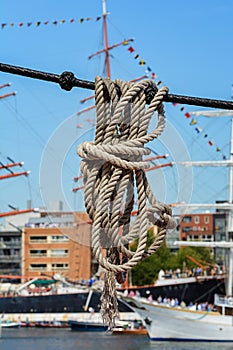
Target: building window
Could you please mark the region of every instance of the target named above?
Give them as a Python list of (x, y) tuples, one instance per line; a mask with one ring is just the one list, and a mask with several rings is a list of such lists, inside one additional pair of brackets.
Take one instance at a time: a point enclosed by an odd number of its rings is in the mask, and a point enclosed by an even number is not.
[(69, 264), (65, 263), (64, 264), (62, 263), (55, 263), (57, 264), (52, 264), (52, 269), (58, 270), (63, 269), (68, 269), (69, 268)]
[(194, 219), (195, 224), (199, 224), (199, 216), (195, 216)]
[(207, 224), (209, 223), (209, 216), (204, 216), (204, 223)]
[(51, 250), (51, 256), (68, 256), (68, 250), (66, 249), (55, 249)]
[(40, 271), (43, 270), (47, 271), (47, 264), (30, 264), (30, 270), (36, 271)]
[(192, 217), (190, 216), (184, 216), (182, 220), (182, 222), (187, 223), (191, 223), (192, 221)]
[(47, 254), (47, 250), (30, 250), (30, 256), (46, 256)]
[(183, 227), (182, 228), (182, 232), (191, 232), (192, 231), (192, 227), (190, 226), (185, 226)]
[(35, 243), (39, 242), (42, 243), (46, 243), (47, 241), (47, 236), (30, 236), (30, 241), (31, 243)]
[(220, 232), (221, 231), (225, 231), (226, 227), (225, 220), (224, 218), (216, 218), (215, 221), (215, 230)]
[(18, 256), (20, 256), (20, 250), (18, 249), (14, 249), (13, 251), (13, 255)]
[(13, 240), (11, 238), (13, 237), (5, 237), (7, 236), (3, 237), (3, 242), (10, 242)]
[(69, 241), (69, 237), (68, 236), (60, 235), (55, 235), (57, 236), (52, 236), (51, 239), (53, 242), (65, 242)]
[(211, 235), (202, 235), (202, 239), (208, 241), (212, 241), (213, 236)]
[(9, 249), (3, 249), (3, 255), (6, 256), (10, 256), (11, 254), (11, 250)]

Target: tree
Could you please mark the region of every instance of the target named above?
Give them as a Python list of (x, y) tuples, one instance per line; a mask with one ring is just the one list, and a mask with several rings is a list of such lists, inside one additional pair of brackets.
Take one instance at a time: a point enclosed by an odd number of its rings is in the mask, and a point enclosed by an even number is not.
[(180, 248), (177, 254), (177, 261), (180, 267), (184, 265), (185, 264), (188, 269), (192, 269), (198, 266), (195, 262), (190, 259), (189, 257), (193, 258), (202, 265), (206, 266), (210, 266), (214, 264), (214, 259), (209, 248), (203, 247), (186, 247), (184, 248)]
[[(190, 247), (180, 248), (177, 253), (172, 253), (170, 249), (166, 247), (166, 245), (164, 242), (155, 254), (138, 263), (137, 266), (132, 269), (132, 284), (140, 286), (154, 283), (158, 276), (159, 271), (162, 269), (165, 271), (170, 269), (174, 271), (178, 268), (182, 271), (184, 267), (191, 270), (199, 265), (196, 264), (187, 257), (191, 256), (197, 261), (203, 262), (203, 265), (208, 265), (204, 263), (214, 264), (214, 260), (209, 248), (201, 247)], [(148, 233), (148, 245), (152, 242), (153, 234), (150, 230)], [(134, 251), (136, 248), (136, 243), (132, 247)]]
[(167, 248), (165, 244), (163, 244), (158, 250), (157, 252), (144, 260), (138, 263), (137, 266), (132, 269), (132, 281), (133, 285), (140, 285), (153, 284), (154, 282), (157, 278), (158, 274), (162, 267), (165, 271), (166, 270), (170, 268), (170, 263), (172, 260), (172, 255), (171, 250)]

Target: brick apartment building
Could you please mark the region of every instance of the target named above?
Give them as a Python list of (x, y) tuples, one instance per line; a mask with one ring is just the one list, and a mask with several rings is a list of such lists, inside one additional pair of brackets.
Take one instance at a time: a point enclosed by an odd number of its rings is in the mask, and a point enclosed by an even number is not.
[(183, 216), (180, 222), (180, 240), (187, 241), (195, 240), (204, 241), (213, 241), (214, 239), (213, 215), (212, 213), (211, 213), (200, 213), (196, 214), (187, 214)]
[(89, 280), (91, 275), (91, 253), (90, 234), (91, 226), (86, 213), (70, 213), (61, 212), (57, 213), (43, 213), (40, 218), (35, 218), (29, 221), (28, 225), (24, 229), (22, 235), (22, 276), (33, 277), (46, 275), (51, 277), (56, 274), (60, 274), (67, 279), (73, 281)]
[[(226, 211), (222, 210), (218, 210), (213, 213), (208, 213), (188, 214), (184, 215), (180, 221), (180, 240), (185, 241), (225, 241), (230, 239), (228, 232), (228, 224), (227, 217), (228, 215)], [(227, 254), (225, 248), (214, 248), (213, 251), (216, 260), (220, 264), (227, 264)]]

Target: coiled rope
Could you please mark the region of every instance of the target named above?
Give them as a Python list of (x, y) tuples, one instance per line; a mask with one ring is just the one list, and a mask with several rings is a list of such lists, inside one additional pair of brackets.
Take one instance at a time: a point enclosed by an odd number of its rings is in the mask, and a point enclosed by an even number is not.
[[(148, 155), (151, 151), (144, 145), (156, 138), (163, 132), (165, 125), (165, 116), (162, 102), (164, 97), (169, 92), (166, 86), (158, 90), (155, 82), (147, 80), (136, 83), (130, 83), (119, 80), (113, 81), (96, 76), (95, 85), (95, 94), (97, 121), (95, 138), (94, 142), (84, 142), (78, 148), (78, 155), (82, 157), (81, 168), (84, 177), (85, 191), (85, 204), (87, 212), (92, 222), (92, 246), (94, 255), (98, 263), (105, 269), (104, 288), (101, 299), (101, 311), (103, 320), (110, 328), (114, 326), (118, 314), (116, 290), (116, 282), (123, 283), (126, 277), (126, 272), (136, 266), (138, 262), (156, 252), (164, 240), (166, 233), (166, 229), (174, 227), (174, 223), (170, 207), (157, 201), (152, 192), (144, 171), (150, 165), (143, 161), (143, 156)], [(158, 233), (153, 242), (147, 249), (147, 237), (148, 225), (158, 225)], [(147, 134), (150, 121), (156, 110), (158, 119), (156, 129)], [(148, 86), (157, 91), (147, 107), (146, 106)], [(136, 198), (138, 205), (137, 217), (133, 220), (131, 215)], [(130, 243), (137, 241), (136, 251), (130, 250)]]

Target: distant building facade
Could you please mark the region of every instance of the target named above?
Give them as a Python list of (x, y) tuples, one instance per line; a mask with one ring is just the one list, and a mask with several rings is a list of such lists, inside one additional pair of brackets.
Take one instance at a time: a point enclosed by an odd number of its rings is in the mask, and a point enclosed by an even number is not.
[(53, 212), (49, 213), (42, 213), (41, 217), (29, 221), (22, 234), (22, 274), (27, 277), (46, 276), (53, 276), (58, 273), (70, 281), (76, 281), (89, 280), (91, 275), (91, 239), (90, 234), (91, 228), (90, 221), (86, 213), (74, 213)]
[[(44, 274), (51, 277), (58, 274), (72, 281), (76, 281), (89, 280), (91, 276), (95, 275), (98, 269), (98, 264), (92, 255), (91, 242), (91, 222), (88, 216), (85, 212), (73, 212), (53, 211), (49, 212), (44, 210), (39, 213), (31, 215), (22, 226), (22, 217), (14, 221), (15, 228), (10, 229), (10, 225), (7, 224), (6, 229), (0, 231), (0, 275), (14, 275), (32, 277), (40, 276)], [(166, 243), (168, 247), (174, 251), (178, 250), (180, 246), (174, 246), (174, 241), (207, 241), (205, 242), (228, 240), (227, 225), (227, 213), (223, 211), (217, 211), (214, 213), (208, 213), (186, 214), (183, 217), (175, 216), (176, 226), (173, 230), (168, 231), (166, 237)], [(224, 249), (216, 248), (214, 250), (215, 258), (220, 262), (225, 262), (225, 253)], [(9, 218), (9, 222), (12, 226), (13, 218)]]
[(181, 218), (180, 223), (180, 240), (183, 241), (191, 241), (195, 240), (202, 241), (213, 241), (214, 239), (213, 222), (213, 213), (198, 213), (196, 214), (186, 214)]
[(0, 275), (21, 275), (21, 231), (16, 231), (18, 230), (12, 231), (7, 230), (5, 231), (0, 231)]
[[(180, 220), (180, 241), (204, 241), (208, 242), (215, 241), (226, 241), (231, 237), (228, 237), (228, 223), (227, 219), (228, 215), (227, 211), (221, 210), (217, 210), (216, 212), (212, 213), (185, 214)], [(213, 250), (216, 261), (221, 265), (226, 265), (226, 250), (222, 248), (214, 248)]]

